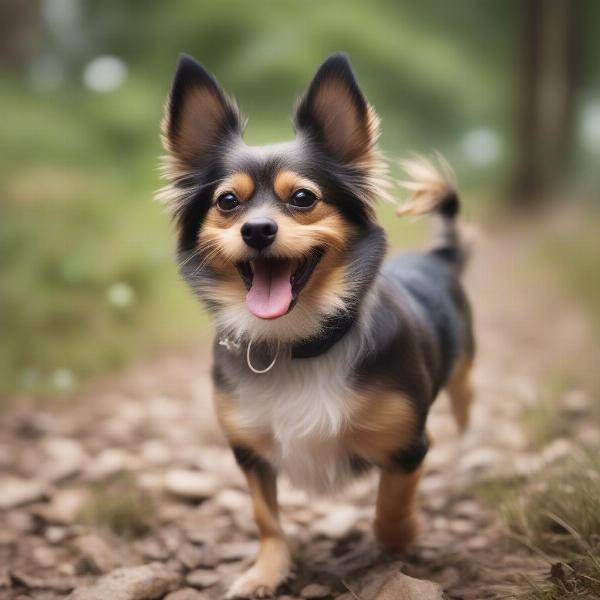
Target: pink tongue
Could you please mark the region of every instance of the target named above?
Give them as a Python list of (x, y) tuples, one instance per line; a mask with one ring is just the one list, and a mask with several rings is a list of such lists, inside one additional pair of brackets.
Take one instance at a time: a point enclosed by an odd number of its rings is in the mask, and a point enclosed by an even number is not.
[(273, 260), (267, 261), (258, 260), (252, 262), (253, 276), (252, 285), (246, 296), (246, 303), (249, 310), (256, 316), (263, 319), (274, 319), (287, 313), (292, 301), (292, 292), (290, 280), (292, 272), (292, 261), (277, 261)]

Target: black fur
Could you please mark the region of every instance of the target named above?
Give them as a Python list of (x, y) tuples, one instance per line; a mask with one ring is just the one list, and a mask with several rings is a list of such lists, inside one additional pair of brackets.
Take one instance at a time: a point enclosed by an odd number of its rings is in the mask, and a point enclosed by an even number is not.
[(235, 459), (240, 468), (245, 471), (255, 470), (259, 472), (267, 470), (270, 470), (270, 466), (264, 459), (248, 448), (241, 446), (233, 445), (232, 449)]
[(394, 453), (390, 458), (393, 470), (397, 469), (404, 473), (409, 474), (417, 470), (422, 463), (429, 449), (429, 442), (425, 433), (423, 432), (417, 436), (411, 445)]

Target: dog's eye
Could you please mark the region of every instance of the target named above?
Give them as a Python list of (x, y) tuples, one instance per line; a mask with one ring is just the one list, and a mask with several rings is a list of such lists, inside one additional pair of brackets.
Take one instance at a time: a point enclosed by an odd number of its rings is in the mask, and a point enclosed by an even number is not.
[(230, 192), (226, 192), (219, 196), (216, 203), (219, 209), (224, 212), (228, 212), (232, 211), (237, 208), (240, 204), (238, 199), (234, 194)]
[(316, 203), (317, 199), (316, 195), (309, 190), (303, 188), (298, 190), (293, 193), (289, 200), (289, 204), (294, 207), (299, 208), (310, 208)]

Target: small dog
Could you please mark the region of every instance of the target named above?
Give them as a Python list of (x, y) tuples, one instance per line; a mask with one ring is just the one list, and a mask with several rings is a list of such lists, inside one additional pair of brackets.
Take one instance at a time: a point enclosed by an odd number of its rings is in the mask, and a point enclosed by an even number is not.
[(373, 465), (381, 471), (376, 507), (375, 534), (386, 549), (400, 550), (416, 536), (415, 494), (429, 444), (425, 424), (430, 406), (443, 387), (448, 391), (459, 428), (466, 427), (471, 399), (470, 370), (475, 352), (469, 305), (459, 279), (466, 255), (455, 224), (460, 202), (449, 178), (427, 160), (408, 163), (410, 202), (399, 211), (406, 214), (434, 213), (440, 230), (431, 250), (385, 259), (386, 239), (373, 211), (377, 198), (387, 195), (385, 163), (377, 148), (378, 118), (360, 90), (346, 55), (334, 54), (322, 64), (294, 111), (295, 140), (265, 147), (250, 147), (242, 141), (244, 119), (213, 77), (191, 57), (181, 56), (165, 111), (162, 132), (167, 155), (164, 173), (170, 184), (160, 194), (170, 204), (178, 227), (178, 257), (183, 277), (208, 308), (216, 328), (213, 375), (216, 414), (249, 486), (261, 543), (257, 561), (232, 587), (228, 597), (271, 596), (290, 573), (291, 558), (278, 516), (276, 475), (283, 471), (295, 485), (316, 493), (332, 493)]

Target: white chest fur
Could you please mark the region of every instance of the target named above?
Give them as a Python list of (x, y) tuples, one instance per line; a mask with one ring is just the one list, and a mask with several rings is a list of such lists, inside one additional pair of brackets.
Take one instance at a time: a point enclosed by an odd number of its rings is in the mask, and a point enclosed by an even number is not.
[(274, 440), (272, 455), (268, 457), (278, 468), (286, 474), (294, 485), (310, 492), (325, 494), (335, 491), (348, 481), (351, 474), (349, 456), (342, 443), (342, 436), (351, 419), (352, 393), (348, 384), (348, 378), (351, 365), (347, 350), (349, 344), (342, 344), (333, 351), (314, 359), (278, 360), (271, 372), (260, 375), (250, 374), (239, 382), (237, 392), (237, 414), (239, 426), (253, 430), (269, 432)]

